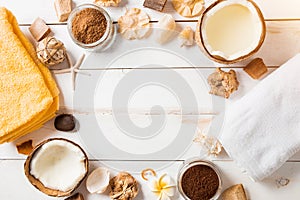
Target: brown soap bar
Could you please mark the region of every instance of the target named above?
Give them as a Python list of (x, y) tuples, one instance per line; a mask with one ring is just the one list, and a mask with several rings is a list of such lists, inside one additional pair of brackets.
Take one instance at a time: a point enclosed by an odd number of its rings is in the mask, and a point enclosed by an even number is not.
[(77, 193), (65, 199), (66, 200), (84, 200), (83, 195), (81, 193)]
[(50, 27), (46, 25), (45, 21), (40, 18), (37, 18), (32, 24), (29, 28), (29, 30), (34, 38), (35, 38), (36, 41), (40, 41), (46, 37), (51, 31)]
[(145, 0), (143, 6), (146, 7), (156, 10), (161, 12), (163, 9), (165, 5), (167, 0)]
[(59, 22), (62, 22), (67, 21), (68, 18), (72, 10), (72, 0), (55, 0), (54, 5), (56, 12), (56, 14), (59, 20)]
[(18, 153), (26, 155), (28, 155), (32, 152), (33, 148), (32, 144), (32, 140), (27, 140), (29, 141), (26, 141), (20, 144), (16, 145)]
[(257, 58), (253, 60), (245, 67), (244, 66), (244, 71), (248, 73), (248, 75), (252, 77), (254, 79), (258, 79), (269, 70), (267, 68), (263, 61), (263, 59), (259, 58)]

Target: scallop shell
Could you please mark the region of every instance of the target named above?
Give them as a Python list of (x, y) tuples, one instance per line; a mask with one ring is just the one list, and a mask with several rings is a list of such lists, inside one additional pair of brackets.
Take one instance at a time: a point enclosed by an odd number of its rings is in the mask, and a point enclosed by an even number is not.
[(132, 8), (132, 9), (126, 11), (125, 15), (120, 17), (118, 20), (119, 30), (119, 31), (124, 38), (129, 40), (134, 39), (141, 39), (145, 37), (150, 30), (150, 21), (149, 17), (145, 12), (140, 9), (136, 8)]
[(160, 44), (165, 43), (169, 40), (173, 33), (176, 27), (176, 23), (173, 17), (169, 14), (165, 14), (158, 22), (157, 38), (157, 42), (162, 43)]
[(202, 0), (172, 0), (172, 3), (175, 10), (181, 15), (185, 17), (194, 17), (200, 15), (202, 10), (203, 10), (204, 6), (204, 1)]
[(93, 2), (97, 5), (107, 7), (117, 7), (118, 5), (121, 1), (122, 0), (96, 0)]
[(99, 194), (105, 192), (109, 184), (110, 177), (110, 173), (108, 169), (101, 167), (100, 167), (96, 169), (88, 176), (86, 183), (87, 190), (91, 193), (97, 193)]

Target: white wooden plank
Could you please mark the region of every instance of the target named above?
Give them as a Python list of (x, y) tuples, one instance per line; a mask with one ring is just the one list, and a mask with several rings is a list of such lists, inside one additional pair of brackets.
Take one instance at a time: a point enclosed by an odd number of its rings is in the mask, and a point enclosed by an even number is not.
[[(241, 173), (240, 169), (232, 162), (224, 161), (216, 161), (215, 163), (220, 169), (222, 173), (223, 186), (223, 190), (234, 184), (242, 183), (244, 186), (249, 199), (261, 200), (268, 199), (278, 200), (287, 199), (300, 199), (300, 192), (298, 188), (300, 181), (300, 162), (290, 162), (286, 163), (276, 172), (270, 177), (261, 182), (253, 183), (246, 175)], [(7, 180), (0, 182), (1, 191), (0, 196), (1, 199), (9, 199), (13, 200), (22, 199), (40, 199), (44, 200), (51, 199), (64, 199), (62, 198), (57, 198), (49, 197), (40, 192), (32, 186), (30, 184), (24, 175), (23, 168), (24, 160), (2, 160), (0, 166), (0, 176), (1, 180)], [(139, 165), (143, 162), (130, 162), (126, 161), (121, 163), (122, 170), (130, 172), (138, 180), (141, 191), (139, 195), (136, 199), (139, 200), (153, 200), (155, 197), (150, 191), (145, 181), (142, 180), (139, 174), (140, 170)], [(176, 180), (177, 174), (182, 162), (177, 162), (158, 171), (159, 174), (167, 172), (172, 177)], [(82, 192), (87, 200), (106, 199), (110, 199), (107, 195), (108, 191), (104, 194), (100, 195), (90, 195), (85, 188), (85, 180), (77, 191)], [(91, 168), (90, 171), (100, 166), (110, 167), (115, 165), (113, 161), (104, 163), (101, 161), (91, 161), (90, 164)], [(286, 186), (282, 186), (277, 183), (280, 178), (287, 179), (290, 181)], [(155, 162), (147, 162), (148, 167), (153, 168), (157, 170), (156, 166), (161, 163)], [(111, 169), (112, 176), (118, 173), (119, 169), (117, 170)], [(176, 196), (172, 199), (183, 199), (176, 194)]]
[[(192, 141), (200, 134), (213, 134), (210, 132), (212, 116), (198, 116), (198, 120), (193, 116), (187, 116), (169, 115), (165, 116), (166, 122), (160, 133), (160, 140), (157, 136), (152, 138), (153, 144), (149, 146), (148, 141), (140, 140), (140, 144), (136, 144), (134, 138), (130, 137), (122, 132), (122, 130), (116, 123), (113, 116), (105, 114), (100, 116), (98, 116), (99, 124), (94, 124), (87, 120), (87, 115), (78, 115), (77, 113), (76, 117), (79, 122), (78, 132), (69, 133), (56, 131), (53, 125), (53, 119), (44, 125), (44, 127), (39, 130), (25, 136), (12, 143), (8, 143), (0, 145), (0, 159), (16, 159), (25, 158), (26, 156), (17, 153), (15, 145), (31, 139), (33, 140), (33, 144), (36, 145), (46, 139), (51, 138), (65, 138), (74, 141), (84, 148), (90, 158), (103, 159), (131, 160), (144, 159), (170, 160), (187, 159), (193, 157), (202, 156), (206, 157), (207, 151), (198, 143)], [(148, 145), (148, 151), (151, 151), (152, 146), (158, 149), (163, 148), (160, 146), (167, 144), (173, 144), (170, 140), (179, 134), (185, 134), (186, 136), (184, 140), (179, 144), (177, 148), (181, 148), (182, 152), (181, 154), (169, 155), (157, 155), (150, 157), (145, 152)], [(151, 124), (151, 119), (154, 120), (158, 116), (140, 115), (130, 115), (133, 124), (143, 127)], [(141, 152), (145, 153), (146, 157), (130, 156), (127, 154), (127, 158), (117, 151), (114, 150), (116, 146), (123, 151), (129, 152), (133, 149), (141, 149), (139, 145), (143, 145)], [(91, 145), (89, 140), (94, 138), (95, 134), (101, 134), (102, 139), (111, 141), (112, 145), (107, 148), (105, 148), (102, 141), (97, 142), (96, 145)], [(195, 133), (186, 132), (182, 133), (179, 128), (180, 126), (187, 127), (198, 127)], [(210, 158), (216, 160), (230, 160), (225, 151), (223, 151), (219, 156)], [(300, 161), (300, 152), (298, 152), (289, 160), (294, 161)], [(94, 147), (103, 146), (100, 151), (94, 152)], [(134, 142), (131, 143), (125, 142), (133, 140)], [(137, 135), (133, 130), (131, 134)], [(120, 138), (124, 138), (121, 142)], [(88, 125), (91, 128), (87, 128)]]
[[(20, 24), (28, 24), (33, 22), (36, 17), (40, 17), (44, 19), (49, 23), (58, 23), (53, 4), (54, 0), (46, 0), (42, 1), (36, 0), (31, 0), (27, 1), (17, 0), (11, 1), (1, 0), (0, 5), (6, 7), (12, 11), (16, 16)], [(287, 1), (273, 0), (272, 2), (268, 1), (260, 0), (254, 0), (259, 6), (263, 13), (266, 19), (288, 19), (295, 18), (299, 19), (300, 15), (298, 9), (300, 5), (299, 1), (295, 0), (285, 0)], [(148, 13), (152, 20), (158, 20), (163, 14), (167, 13), (173, 15), (174, 18), (178, 20), (186, 20), (197, 19), (197, 17), (193, 18), (185, 18), (176, 13), (172, 5), (171, 0), (168, 0), (164, 9), (163, 13), (159, 12), (143, 7), (144, 0), (123, 0), (119, 7), (115, 8), (106, 8), (114, 20), (117, 20), (120, 16), (124, 14), (127, 8), (131, 8), (135, 7), (144, 9)], [(94, 1), (88, 0), (84, 1), (80, 0), (74, 0), (74, 6), (79, 5), (83, 3), (89, 3)], [(206, 0), (206, 6), (207, 6), (214, 0)]]
[[(299, 33), (300, 21), (276, 21), (272, 22), (267, 22), (267, 34), (264, 43), (259, 51), (255, 57), (259, 57), (263, 58), (265, 63), (269, 66), (279, 66), (286, 62), (289, 59), (295, 55), (300, 52), (300, 42)], [(249, 59), (244, 62), (240, 64), (249, 63)]]
[[(5, 6), (13, 12), (16, 16), (20, 24), (28, 24), (33, 22), (36, 17), (40, 17), (44, 19), (48, 23), (59, 23), (55, 13), (54, 5), (53, 4), (54, 0), (47, 0), (42, 2), (37, 0), (32, 0), (25, 2), (21, 0), (8, 1), (2, 0), (0, 2), (1, 6)], [(163, 12), (159, 12), (154, 10), (142, 7), (144, 0), (123, 0), (119, 6), (120, 7), (107, 7), (105, 8), (108, 12), (114, 21), (118, 21), (116, 20), (125, 13), (127, 8), (140, 8), (146, 11), (149, 16), (151, 20), (157, 20), (163, 16), (166, 13), (173, 15), (174, 18), (180, 20), (189, 20), (192, 18), (185, 18), (179, 15), (174, 9), (170, 0), (167, 2)], [(73, 7), (80, 5), (84, 3), (92, 3), (94, 0), (88, 0), (84, 1), (80, 0), (73, 0), (74, 4)], [(31, 5), (31, 9), (23, 9), (30, 5)], [(195, 17), (191, 19), (196, 19)], [(208, 1), (211, 2), (211, 0)]]
[[(156, 67), (149, 64), (156, 64), (160, 67), (168, 66), (169, 67), (206, 67), (223, 66), (220, 64), (214, 63), (204, 56), (199, 47), (195, 44), (191, 47), (180, 47), (179, 41), (176, 36), (177, 32), (174, 36), (171, 41), (166, 44), (158, 44), (155, 35), (155, 29), (151, 33), (150, 37), (142, 40), (135, 40), (131, 41), (123, 39), (118, 33), (116, 39), (112, 47), (104, 52), (92, 54), (88, 57), (88, 61), (81, 68), (90, 69), (121, 68), (129, 68), (145, 66), (150, 67)], [(244, 62), (238, 63), (232, 66), (244, 66), (252, 59), (255, 57), (260, 57), (264, 59), (267, 66), (279, 66), (281, 65), (300, 51), (300, 40), (298, 36), (300, 29), (300, 21), (277, 21), (275, 22), (267, 22), (267, 33), (265, 41), (262, 47), (258, 53)], [(55, 36), (63, 41), (75, 61), (84, 51), (76, 46), (71, 40), (64, 26), (51, 26)], [(195, 30), (196, 22), (179, 22), (177, 27), (177, 31), (180, 31), (186, 26), (190, 26)], [(29, 35), (27, 29), (28, 28), (23, 28), (27, 35)], [(176, 59), (171, 59), (177, 55), (181, 55), (176, 57)], [(190, 64), (183, 62), (184, 60), (190, 63)], [(152, 25), (155, 28), (156, 24)]]
[[(24, 160), (2, 160), (0, 166), (0, 176), (1, 180), (8, 180), (6, 181), (1, 181), (0, 184), (1, 188), (0, 199), (7, 199), (14, 200), (22, 198), (25, 199), (40, 199), (44, 200), (51, 199), (65, 199), (63, 198), (59, 198), (49, 197), (39, 191), (29, 183), (23, 172)], [(139, 168), (138, 162), (122, 162), (117, 163), (113, 161), (108, 161), (104, 163), (100, 161), (90, 161), (90, 172), (96, 168), (102, 166), (109, 168), (111, 173), (111, 178), (116, 175), (120, 171), (127, 171), (131, 173), (138, 181), (140, 190), (139, 194), (135, 199), (140, 200), (144, 199), (147, 200), (155, 199), (155, 195), (148, 189), (147, 184), (141, 177), (140, 173), (144, 168)], [(83, 194), (86, 200), (94, 200), (99, 199), (108, 200), (110, 199), (108, 195), (109, 191), (108, 189), (104, 194), (89, 194), (86, 188), (85, 180), (77, 190)], [(181, 162), (176, 162), (171, 165), (158, 172), (159, 174), (167, 172), (170, 176), (176, 178), (177, 170), (181, 164)], [(168, 162), (147, 162), (143, 161), (144, 165), (146, 162), (148, 167), (156, 169), (156, 166), (168, 164)], [(116, 164), (123, 168), (115, 169), (111, 168), (111, 166), (116, 166)], [(181, 199), (177, 191), (177, 193), (174, 199)]]
[[(219, 161), (215, 162), (221, 170), (223, 175), (224, 187), (225, 188), (231, 185), (241, 183), (245, 186), (245, 189), (249, 199), (261, 200), (268, 199), (280, 200), (285, 199), (299, 199), (300, 193), (297, 188), (299, 183), (299, 171), (300, 169), (299, 162), (288, 162), (284, 164), (281, 168), (268, 178), (261, 182), (255, 182), (251, 181), (247, 175), (239, 173), (242, 171), (232, 162), (225, 162)], [(290, 181), (286, 186), (282, 186), (277, 183), (280, 179), (280, 178), (287, 179)]]
[[(297, 185), (299, 185), (299, 171), (300, 167), (298, 162), (288, 162), (278, 171), (271, 177), (260, 183), (253, 183), (247, 176), (242, 174), (235, 164), (229, 161), (216, 161), (217, 164), (223, 172), (224, 176), (224, 188), (232, 184), (241, 182), (244, 184), (248, 194), (251, 199), (299, 199), (300, 195)], [(257, 55), (263, 58), (268, 65), (275, 66), (280, 65), (295, 54), (299, 52), (299, 21), (285, 21), (283, 22), (267, 22), (268, 32), (265, 43), (261, 50)], [(1, 191), (0, 195), (0, 199), (53, 199), (40, 193), (30, 186), (23, 174), (23, 160), (2, 160), (0, 163), (0, 176), (1, 180), (10, 180), (0, 182)], [(12, 10), (17, 17), (20, 23), (31, 23), (35, 18), (39, 16), (43, 18), (49, 23), (57, 23), (52, 0), (42, 1), (33, 0), (29, 1), (22, 1), (18, 0), (10, 1), (0, 0), (0, 4), (7, 7)], [(271, 2), (261, 0), (257, 0), (264, 14), (266, 19), (282, 19), (299, 18), (299, 1), (295, 0), (290, 0), (284, 1), (274, 0)], [(64, 137), (75, 141), (81, 144), (81, 140), (76, 133), (57, 133), (53, 128), (50, 121), (44, 128), (29, 135), (16, 142), (24, 141), (29, 138), (34, 138), (35, 143), (50, 137)], [(70, 74), (66, 75), (56, 75), (57, 81), (62, 92), (61, 99), (61, 108), (72, 108), (72, 93), (70, 89)], [(75, 61), (83, 51), (74, 45), (70, 40), (65, 26), (51, 26), (55, 36), (62, 40), (65, 44)], [(254, 86), (257, 82), (252, 80), (242, 71), (237, 71), (241, 81), (239, 92), (233, 95), (231, 100), (235, 100), (239, 98), (246, 92)], [(151, 167), (156, 168), (158, 163), (148, 162), (130, 162), (124, 161), (114, 165), (128, 171), (133, 171), (140, 181), (137, 171), (146, 164)], [(0, 146), (0, 158), (26, 158), (17, 154), (13, 143), (11, 144), (5, 144)], [(125, 7), (142, 7), (142, 0), (136, 1), (129, 1), (120, 8), (114, 8), (108, 10), (116, 20), (125, 11)], [(149, 116), (145, 116), (143, 112), (133, 117), (133, 121), (141, 125), (149, 124)], [(198, 155), (198, 146), (194, 145), (184, 154), (183, 158), (189, 158)], [(106, 116), (102, 115), (103, 122), (110, 122), (105, 125), (112, 130), (117, 130), (116, 126), (112, 123), (112, 116)], [(172, 14), (175, 18), (181, 20), (183, 18), (176, 14), (172, 8), (170, 0), (168, 2), (164, 12)], [(136, 199), (153, 199), (149, 191), (142, 182), (142, 187), (143, 195)], [(275, 181), (282, 177), (287, 178), (291, 181), (287, 186), (279, 187)], [(170, 113), (171, 125), (174, 124), (173, 128), (174, 132), (179, 122), (178, 115)], [(181, 161), (165, 170), (175, 177)], [(145, 8), (152, 20), (158, 19), (163, 14)], [(139, 99), (140, 103), (136, 99), (136, 107), (143, 109), (151, 104), (150, 100), (143, 104)], [(95, 199), (104, 198), (97, 195), (87, 195), (89, 199)], [(300, 153), (297, 153), (291, 160), (298, 161), (300, 158)], [(96, 161), (91, 163), (93, 167), (104, 164)], [(187, 119), (183, 122), (187, 124), (197, 123)], [(169, 102), (166, 97), (167, 105), (174, 105), (174, 101)], [(225, 154), (218, 158), (219, 159), (228, 159)], [(197, 81), (191, 81), (194, 88), (197, 85)], [(86, 194), (84, 187), (83, 185), (79, 190)], [(215, 67), (211, 63), (205, 67)], [(205, 130), (206, 125), (201, 125), (203, 130)], [(111, 78), (112, 82), (119, 79)], [(186, 25), (189, 23), (180, 23), (180, 25)], [(196, 23), (190, 23), (194, 28)], [(23, 9), (29, 6), (30, 4), (30, 9)], [(109, 75), (114, 77), (117, 73)], [(27, 26), (25, 26), (26, 31), (28, 36)], [(110, 166), (106, 160), (105, 164)], [(76, 3), (83, 2), (78, 0)], [(202, 62), (202, 66), (206, 66)]]
[(300, 14), (298, 9), (300, 6), (300, 2), (297, 0), (284, 0), (286, 1), (276, 0), (269, 1), (263, 0), (255, 0), (255, 1), (259, 6), (262, 11), (265, 18), (266, 19), (298, 19), (300, 18)]
[[(151, 112), (151, 108), (156, 105), (160, 105), (167, 114), (181, 115), (180, 114), (208, 114), (218, 113), (222, 111), (217, 109), (213, 103), (213, 98), (221, 102), (225, 101), (229, 103), (234, 101), (240, 98), (259, 82), (250, 78), (242, 69), (236, 69), (238, 79), (240, 83), (239, 90), (231, 95), (233, 96), (228, 100), (218, 97), (213, 96), (209, 94), (209, 87), (206, 81), (207, 77), (215, 70), (213, 69), (139, 69), (137, 74), (133, 76), (132, 74), (135, 71), (129, 69), (123, 70), (110, 70), (106, 71), (94, 70), (83, 70), (91, 76), (84, 74), (77, 74), (76, 87), (74, 94), (75, 104), (73, 107), (73, 98), (70, 81), (71, 81), (70, 74), (60, 75), (55, 76), (59, 87), (61, 90), (61, 109), (77, 113), (88, 113), (95, 112), (103, 114), (112, 114), (112, 108), (120, 114), (128, 112), (134, 114), (148, 115), (161, 113), (155, 110)], [(181, 82), (177, 82), (171, 78), (163, 84), (163, 80), (156, 79), (154, 83), (150, 82), (147, 87), (142, 87), (137, 90), (130, 88), (125, 88), (133, 95), (125, 101), (130, 100), (127, 105), (120, 105), (124, 101), (117, 102), (114, 95), (119, 94), (120, 83), (121, 85), (127, 76), (131, 76), (138, 79), (149, 76), (149, 74), (161, 74), (163, 73), (170, 74), (174, 72), (180, 78), (182, 78), (184, 84), (186, 84), (185, 89), (191, 92), (190, 100), (193, 98), (197, 103), (196, 107), (190, 105), (191, 101), (186, 101), (178, 90), (177, 92), (176, 87), (180, 88)], [(168, 84), (173, 81), (174, 88), (168, 88)], [(137, 83), (136, 88), (141, 86), (145, 83)], [(183, 92), (183, 94), (189, 95), (189, 92)], [(270, 69), (270, 73), (274, 70)], [(131, 84), (132, 79), (129, 80)], [(162, 85), (156, 85), (160, 83)]]
[[(18, 159), (27, 157), (21, 154), (18, 154), (15, 145), (31, 139), (34, 146), (49, 138), (65, 138), (74, 141), (84, 148), (90, 158), (102, 159), (133, 160), (141, 160), (145, 159), (152, 160), (171, 160), (186, 159), (192, 157), (200, 156), (200, 151), (202, 147), (197, 143), (193, 142), (193, 139), (197, 137), (199, 133), (208, 133), (210, 124), (211, 116), (199, 116), (197, 120), (194, 116), (185, 116), (169, 115), (165, 116), (166, 121), (163, 127), (157, 127), (163, 129), (151, 138), (137, 138), (138, 143), (129, 143), (125, 141), (134, 140), (136, 139), (127, 135), (122, 132), (122, 127), (117, 126), (113, 116), (105, 114), (96, 116), (100, 124), (89, 121), (89, 117), (94, 115), (79, 114), (75, 115), (78, 121), (77, 131), (69, 133), (56, 131), (53, 124), (53, 120), (51, 120), (47, 123), (39, 130), (31, 133), (21, 138), (14, 142), (0, 145), (0, 159)], [(180, 141), (177, 148), (181, 148), (182, 150), (173, 155), (163, 154), (163, 153), (152, 156), (147, 155), (147, 152), (153, 151), (154, 152), (159, 151), (153, 148), (161, 149), (162, 152), (168, 152), (163, 148), (169, 148), (165, 145), (171, 145), (177, 137), (185, 137), (184, 141)], [(151, 120), (162, 119), (158, 116), (138, 115), (131, 115), (132, 122), (142, 127), (151, 124)], [(140, 154), (131, 156), (126, 152), (132, 153), (131, 149), (141, 149)], [(130, 134), (137, 137), (142, 133), (137, 133), (131, 130)], [(111, 146), (105, 146), (104, 140), (107, 140), (111, 142)], [(95, 144), (91, 141), (96, 139), (99, 137), (103, 138), (103, 141), (97, 140)], [(185, 128), (186, 132), (180, 131), (181, 126)], [(118, 147), (122, 151), (116, 151), (115, 147)], [(194, 130), (194, 132), (188, 132), (188, 130)], [(123, 141), (118, 140), (123, 137)], [(95, 152), (94, 149), (101, 150)], [(122, 153), (126, 154), (126, 156), (122, 156)], [(145, 156), (140, 156), (142, 152)], [(142, 144), (144, 148), (140, 148)], [(98, 149), (99, 145), (102, 148)]]
[[(180, 107), (172, 101), (172, 96), (167, 92), (158, 94), (154, 94), (158, 91), (154, 89), (146, 92), (154, 92), (149, 98), (143, 98), (145, 93), (141, 93), (133, 102), (129, 113), (131, 118), (135, 124), (144, 126), (151, 124), (151, 117), (159, 117), (157, 112), (151, 115), (150, 108), (154, 105), (162, 103), (163, 108), (167, 111), (166, 119), (170, 120), (169, 128), (164, 131), (175, 134), (178, 129), (178, 124), (182, 123), (188, 126), (198, 125), (198, 122), (194, 120), (194, 115), (190, 116), (185, 113), (186, 117), (180, 114)], [(104, 126), (105, 130), (114, 135), (120, 134), (120, 130), (116, 123), (112, 114), (112, 109), (111, 102), (104, 98), (111, 96), (111, 92), (113, 91), (113, 83), (117, 82), (128, 70), (110, 70), (106, 72), (109, 74), (108, 79), (111, 83), (104, 84), (110, 86), (101, 91), (103, 96), (99, 95), (99, 100), (104, 99), (104, 101), (96, 106), (98, 106), (97, 112), (100, 116), (99, 120)], [(0, 146), (0, 158), (21, 158), (23, 157), (17, 154), (14, 144), (28, 139), (33, 138), (35, 144), (49, 137), (62, 137), (69, 138), (83, 145), (77, 134), (71, 133), (57, 133), (53, 127), (53, 121), (49, 121), (44, 128), (25, 137), (12, 144), (5, 144)], [(83, 116), (83, 124), (86, 123), (85, 117), (92, 114), (92, 105), (82, 105), (72, 110), (72, 101), (71, 88), (69, 83), (70, 77), (69, 75), (57, 75), (59, 85), (62, 89), (61, 94), (61, 108), (60, 113), (66, 111), (75, 113), (79, 115)], [(251, 79), (246, 73), (239, 69), (236, 71), (240, 81), (240, 86), (239, 91), (234, 94), (228, 103), (232, 102), (240, 98), (259, 82)], [(198, 78), (193, 78), (195, 73), (192, 69), (175, 69), (181, 74), (189, 78), (188, 81), (195, 91), (200, 103), (208, 91), (203, 85), (200, 89), (200, 84)], [(187, 158), (199, 155), (200, 150), (198, 144), (194, 144), (186, 150), (185, 155), (181, 155), (181, 158)], [(106, 152), (106, 154), (97, 155), (97, 158), (110, 158), (120, 159), (119, 155), (110, 156), (112, 155)], [(214, 70), (212, 69), (202, 69), (203, 75), (205, 78)], [(126, 108), (122, 108), (116, 113), (119, 115), (126, 114)], [(298, 153), (290, 159), (293, 160), (300, 160), (300, 153)], [(99, 77), (99, 71), (88, 71), (93, 73), (92, 77)], [(215, 159), (228, 159), (227, 155), (223, 155)], [(201, 108), (208, 108), (210, 104), (206, 104)], [(207, 126), (200, 129), (207, 132)], [(93, 129), (85, 132), (88, 133), (99, 129)], [(80, 75), (78, 79), (87, 77), (84, 75)], [(200, 115), (200, 118), (207, 119), (206, 117)], [(160, 101), (152, 101), (157, 99), (158, 96)], [(83, 81), (88, 83), (88, 80)], [(153, 100), (151, 97), (156, 97)], [(168, 159), (175, 159), (172, 157)]]
[[(91, 108), (95, 108), (97, 112), (103, 112), (110, 113), (112, 107), (119, 112), (127, 112), (127, 109), (134, 111), (138, 111), (149, 114), (152, 107), (156, 105), (162, 106), (167, 114), (178, 113), (193, 114), (211, 112), (212, 108), (212, 97), (208, 92), (208, 87), (204, 75), (199, 71), (192, 69), (178, 69), (174, 70), (160, 69), (143, 69), (139, 70), (129, 70), (87, 71), (92, 74), (89, 76), (79, 74), (77, 77), (74, 108), (89, 112)], [(122, 93), (125, 91), (132, 94), (127, 100), (127, 95)], [(123, 97), (119, 100), (119, 95)], [(189, 94), (189, 99), (185, 98)], [(127, 88), (125, 84), (128, 84)], [(124, 102), (126, 105), (122, 105)], [(129, 101), (127, 106), (127, 101)], [(197, 105), (193, 103), (194, 101)]]
[[(289, 22), (269, 22), (269, 35), (266, 40), (265, 44), (257, 56), (264, 58), (265, 62), (269, 65), (280, 65), (283, 63), (299, 51), (297, 47), (300, 47), (299, 43), (299, 39), (297, 35), (299, 24), (300, 22), (296, 21)], [(64, 75), (56, 75), (57, 80), (62, 90), (62, 106), (71, 107), (72, 103), (72, 97), (70, 89), (70, 74)], [(66, 31), (63, 27), (59, 26), (53, 26), (54, 31), (58, 38), (63, 38), (62, 40), (65, 42), (66, 46), (69, 51), (72, 55), (75, 61), (83, 51), (75, 46), (66, 35)], [(106, 57), (101, 54), (97, 54), (93, 59), (88, 58), (89, 62), (93, 62), (99, 60), (95, 68), (103, 68), (102, 66), (103, 60), (100, 59)], [(113, 65), (110, 67), (139, 67), (144, 65), (136, 66), (129, 62), (133, 61), (129, 59), (127, 63), (121, 63), (119, 59), (119, 64)], [(250, 84), (251, 87), (251, 82), (256, 82), (248, 78), (249, 79), (241, 82), (246, 86)], [(198, 62), (202, 63), (203, 62), (202, 66), (207, 65), (204, 57), (204, 62), (200, 58)], [(22, 27), (26, 34), (30, 37), (28, 33), (27, 27)], [(120, 72), (113, 72), (113, 73), (122, 75), (124, 70), (120, 70)], [(88, 64), (88, 62), (82, 66), (84, 68), (87, 66), (94, 66)], [(182, 62), (174, 62), (178, 65), (183, 65)], [(156, 67), (156, 66), (144, 64), (148, 67)], [(167, 64), (174, 63), (172, 59), (169, 63), (165, 64), (166, 66)], [(249, 61), (246, 61), (241, 64), (245, 64)], [(113, 79), (112, 82), (116, 82), (116, 79)], [(92, 76), (95, 72), (91, 72)], [(286, 34), (290, 37), (285, 37)], [(94, 67), (86, 67), (88, 68), (92, 68)], [(285, 40), (285, 42), (280, 42)], [(295, 48), (290, 48), (292, 46)], [(101, 67), (96, 67), (99, 65)], [(188, 51), (184, 52), (187, 53)]]
[[(152, 32), (151, 37), (142, 40), (130, 41), (123, 39), (118, 34), (115, 42), (111, 48), (104, 52), (91, 55), (87, 60), (91, 63), (87, 63), (81, 67), (84, 68), (96, 69), (115, 68), (130, 68), (138, 66), (138, 60), (133, 60), (129, 59), (125, 61), (124, 56), (137, 56), (142, 54), (140, 53), (151, 53), (146, 51), (147, 48), (153, 48), (152, 53), (156, 53), (160, 55), (164, 53), (169, 56), (178, 54), (192, 64), (189, 65), (181, 62), (175, 62), (178, 60), (163, 60), (164, 56), (150, 55), (145, 54), (143, 57), (145, 59), (139, 61), (148, 67), (155, 67), (148, 64), (154, 63), (153, 58), (160, 64), (159, 67), (163, 67), (163, 65), (170, 67), (187, 67), (191, 66), (198, 67), (207, 67), (222, 66), (221, 64), (217, 64), (210, 61), (203, 54), (196, 44), (189, 48), (181, 47), (178, 40), (175, 35), (169, 43), (161, 45), (157, 43), (154, 32)], [(298, 36), (300, 31), (300, 21), (272, 21), (267, 23), (267, 33), (265, 41), (259, 52), (252, 57), (262, 57), (264, 60), (267, 66), (279, 66), (281, 65), (300, 51), (300, 40)], [(55, 37), (56, 37), (63, 42), (72, 58), (75, 63), (82, 53), (90, 54), (73, 43), (67, 32), (66, 26), (57, 25), (50, 26)], [(190, 26), (195, 30), (196, 22), (179, 22), (177, 27), (177, 31), (181, 30), (186, 26)], [(21, 26), (22, 30), (29, 39), (34, 43), (33, 39), (28, 30), (28, 26)], [(235, 64), (234, 66), (243, 66), (249, 62), (252, 58), (251, 58), (243, 62)], [(97, 61), (97, 65), (93, 64)], [(123, 56), (122, 59), (118, 57)]]
[[(116, 110), (120, 113), (125, 113), (144, 114), (148, 115), (151, 114), (151, 108), (156, 105), (161, 105), (167, 114), (182, 114), (186, 115), (193, 114), (212, 114), (221, 112), (214, 103), (213, 100), (218, 100), (217, 103), (230, 103), (239, 99), (252, 89), (255, 85), (259, 83), (259, 80), (254, 80), (243, 70), (239, 68), (235, 69), (240, 84), (238, 90), (232, 94), (230, 98), (226, 99), (214, 96), (209, 94), (210, 87), (207, 82), (207, 77), (216, 70), (214, 68), (188, 69), (143, 69), (109, 70), (105, 71), (95, 70), (84, 70), (82, 71), (90, 73), (90, 77), (84, 74), (78, 74), (77, 78), (75, 94), (74, 98), (76, 102), (73, 108), (75, 111), (86, 112), (96, 111), (98, 113), (112, 113), (112, 109)], [(118, 101), (115, 99), (120, 92), (120, 85), (125, 84), (126, 76), (131, 77), (127, 84), (132, 84), (132, 79), (145, 79), (153, 74), (159, 76), (160, 73), (170, 74), (170, 80), (167, 82), (153, 77), (153, 81), (146, 87), (139, 87), (149, 82), (148, 80), (137, 82), (135, 86), (140, 88), (136, 89), (121, 87), (131, 94), (130, 98), (123, 100), (128, 102), (128, 104), (121, 106), (122, 101)], [(184, 103), (180, 92), (176, 90), (177, 87), (182, 89), (180, 79), (181, 77), (186, 85), (186, 90), (191, 90), (192, 94), (183, 92), (192, 99), (193, 95), (197, 103), (197, 109), (192, 110), (191, 102)], [(173, 72), (180, 78), (172, 85), (168, 83), (173, 81), (171, 76)], [(275, 70), (270, 68), (269, 73)], [(168, 88), (173, 85), (175, 85), (175, 88)], [(127, 96), (122, 94), (124, 99)], [(119, 104), (113, 104), (114, 101)]]

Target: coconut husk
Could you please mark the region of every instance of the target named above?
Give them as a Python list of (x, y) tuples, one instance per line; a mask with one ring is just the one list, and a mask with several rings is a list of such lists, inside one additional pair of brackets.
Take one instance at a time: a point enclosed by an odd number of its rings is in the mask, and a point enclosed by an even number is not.
[(238, 185), (234, 185), (226, 189), (221, 195), (221, 200), (247, 200), (247, 198), (244, 188), (242, 184), (236, 184)]

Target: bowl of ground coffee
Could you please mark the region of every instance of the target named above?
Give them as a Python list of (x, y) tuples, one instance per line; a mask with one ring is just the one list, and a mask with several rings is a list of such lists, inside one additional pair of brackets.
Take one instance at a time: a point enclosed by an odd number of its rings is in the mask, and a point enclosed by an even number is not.
[(68, 20), (68, 31), (70, 36), (75, 43), (79, 46), (88, 50), (103, 50), (110, 46), (113, 40), (114, 31), (114, 27), (111, 19), (107, 12), (102, 8), (93, 4), (82, 4), (74, 9), (71, 13)]
[(219, 196), (221, 192), (222, 180), (221, 182), (220, 172), (217, 168), (213, 163), (208, 161), (200, 160), (193, 159), (184, 163), (182, 167), (180, 168), (178, 176), (178, 189), (182, 196), (187, 200), (216, 200)]

